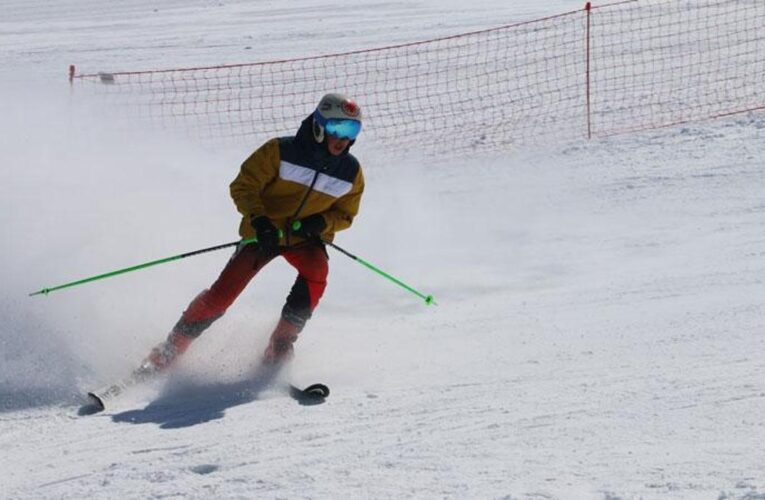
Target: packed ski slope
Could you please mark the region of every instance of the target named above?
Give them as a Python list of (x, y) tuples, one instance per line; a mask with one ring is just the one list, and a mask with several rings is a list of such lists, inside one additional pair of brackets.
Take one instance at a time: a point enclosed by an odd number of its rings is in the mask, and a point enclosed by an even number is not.
[(274, 392), (251, 399), (241, 382), (251, 373), (294, 277), (286, 262), (267, 267), (222, 319), (200, 338), (169, 381), (130, 392), (106, 413), (85, 417), (77, 415), (82, 392), (126, 374), (168, 330), (190, 299), (216, 277), (229, 254), (211, 254), (41, 297), (26, 297), (31, 291), (89, 275), (234, 239), (238, 217), (228, 197), (228, 184), (250, 150), (211, 150), (129, 124), (114, 123), (79, 99), (71, 107), (64, 73), (69, 63), (109, 70), (267, 59), (409, 41), (578, 8), (581, 2), (484, 2), (469, 9), (462, 2), (292, 2), (287, 9), (272, 2), (123, 2), (113, 8), (88, 0), (5, 2), (0, 28), (3, 45), (0, 109), (0, 228), (0, 318), (0, 497), (7, 498), (660, 498), (765, 498), (765, 360), (765, 201), (765, 114), (757, 114), (587, 143), (552, 145), (549, 149), (436, 161), (410, 150), (401, 162), (361, 139), (355, 149), (365, 168), (367, 191), (355, 226), (338, 236), (338, 243), (436, 297), (438, 307), (428, 307), (337, 253), (331, 255), (330, 285), (314, 318), (302, 335), (290, 378), (300, 385), (322, 380), (334, 389), (325, 405), (308, 407)]

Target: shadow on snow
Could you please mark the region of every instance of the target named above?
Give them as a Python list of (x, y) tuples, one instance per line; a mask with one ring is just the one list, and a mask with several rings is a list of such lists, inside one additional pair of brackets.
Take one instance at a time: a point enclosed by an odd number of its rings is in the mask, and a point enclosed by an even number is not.
[(273, 387), (269, 384), (252, 379), (228, 383), (204, 384), (186, 382), (180, 385), (171, 385), (155, 400), (142, 409), (125, 411), (112, 416), (112, 421), (138, 424), (154, 423), (163, 429), (184, 428), (222, 418), (227, 409), (261, 399), (262, 395)]

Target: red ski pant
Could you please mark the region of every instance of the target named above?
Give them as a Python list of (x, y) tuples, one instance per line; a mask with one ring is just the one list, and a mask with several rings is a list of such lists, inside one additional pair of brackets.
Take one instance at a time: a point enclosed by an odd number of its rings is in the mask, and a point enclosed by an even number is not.
[[(264, 257), (258, 250), (257, 245), (244, 245), (237, 250), (212, 286), (201, 293), (192, 301), (172, 331), (195, 339), (217, 319), (222, 316), (260, 269), (270, 262), (275, 257)], [(280, 253), (298, 272), (298, 276), (292, 288), (282, 311), (282, 318), (296, 326), (299, 332), (311, 316), (326, 288), (328, 269), (328, 257), (323, 245), (310, 243), (299, 247), (284, 249)]]

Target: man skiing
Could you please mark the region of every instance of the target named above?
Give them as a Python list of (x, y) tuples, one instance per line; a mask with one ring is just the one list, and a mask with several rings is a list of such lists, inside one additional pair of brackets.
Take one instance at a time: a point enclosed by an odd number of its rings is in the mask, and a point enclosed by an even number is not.
[(294, 343), (319, 302), (327, 284), (328, 258), (323, 241), (331, 241), (335, 233), (349, 227), (358, 211), (365, 182), (359, 162), (349, 151), (361, 130), (362, 110), (353, 100), (341, 94), (330, 93), (324, 96), (313, 113), (304, 119), (295, 137), (272, 138), (254, 152), (242, 165), (239, 173), (230, 186), (230, 192), (237, 209), (242, 215), (239, 233), (243, 239), (256, 238), (258, 242), (239, 246), (215, 282), (191, 302), (164, 342), (154, 348), (137, 371), (144, 373), (162, 371), (171, 365), (205, 329), (222, 316), (258, 271), (280, 255), (299, 272), (263, 356), (265, 366), (277, 367), (292, 358)]

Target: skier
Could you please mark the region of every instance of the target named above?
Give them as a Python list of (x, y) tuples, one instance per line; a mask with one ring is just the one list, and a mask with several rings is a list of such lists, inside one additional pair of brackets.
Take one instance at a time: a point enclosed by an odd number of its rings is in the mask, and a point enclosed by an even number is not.
[(167, 369), (205, 329), (221, 317), (257, 273), (277, 256), (281, 256), (299, 272), (263, 355), (263, 365), (277, 368), (293, 357), (293, 345), (321, 298), (327, 284), (328, 258), (323, 241), (331, 241), (335, 233), (349, 227), (358, 211), (364, 187), (364, 180), (359, 162), (349, 151), (361, 129), (362, 112), (356, 102), (343, 94), (331, 93), (323, 96), (314, 112), (303, 120), (295, 137), (272, 138), (254, 152), (242, 165), (239, 173), (229, 187), (236, 209), (243, 215), (239, 231), (242, 239), (257, 238), (257, 243), (239, 245), (216, 281), (191, 302), (165, 340), (154, 348), (138, 369), (140, 373), (153, 373)]

